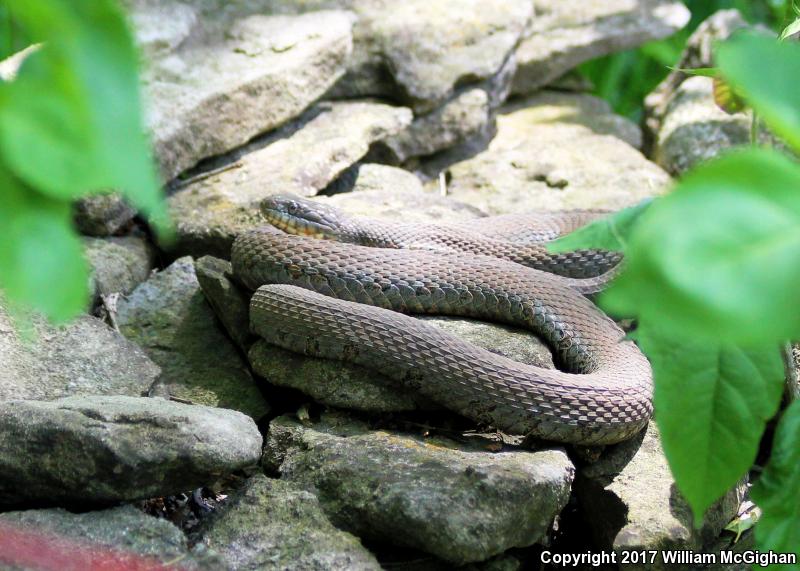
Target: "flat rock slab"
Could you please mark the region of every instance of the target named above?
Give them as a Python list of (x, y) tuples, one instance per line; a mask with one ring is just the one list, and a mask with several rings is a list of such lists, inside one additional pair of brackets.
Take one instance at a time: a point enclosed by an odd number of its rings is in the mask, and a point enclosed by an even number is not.
[(457, 201), (438, 192), (425, 190), (421, 181), (415, 174), (403, 169), (379, 164), (367, 163), (356, 165), (339, 178), (347, 178), (346, 191), (329, 196), (319, 195), (314, 200), (339, 208), (351, 215), (390, 220), (401, 220), (409, 222), (448, 222), (463, 221), (486, 215), (475, 207)]
[(335, 525), (362, 537), (423, 550), (454, 564), (485, 560), (510, 548), (528, 546), (541, 539), (567, 501), (574, 470), (565, 453), (557, 449), (534, 452), (521, 451), (492, 453), (479, 444), (461, 444), (442, 438), (421, 439), (415, 436), (368, 429), (365, 425), (344, 416), (324, 414), (319, 423), (307, 427), (285, 415), (271, 422), (264, 458), (265, 467), (278, 472), (282, 478), (317, 493), (322, 507)]
[(170, 213), (177, 226), (177, 252), (191, 254), (197, 257), (208, 254), (228, 259), (233, 239), (241, 232), (263, 224), (257, 204), (266, 197), (280, 192), (311, 196), (323, 189), (345, 170), (367, 154), (370, 145), (395, 133), (410, 123), (411, 113), (409, 109), (370, 102), (345, 102), (319, 105), (299, 120), (274, 134), (256, 141), (209, 166), (225, 169), (183, 187), (169, 198)]
[(451, 0), (446, 3), (412, 0), (396, 4), (388, 11), (383, 0), (314, 0), (299, 2), (295, 0), (269, 0), (270, 9), (282, 12), (293, 12), (334, 8), (345, 8), (353, 11), (359, 16), (354, 28), (354, 53), (346, 74), (337, 86), (336, 94), (342, 96), (387, 95), (403, 94), (417, 111), (429, 111), (450, 97), (456, 85), (487, 79), (499, 72), (520, 40), (533, 13), (532, 3), (512, 0)]
[(182, 531), (168, 521), (147, 515), (130, 505), (78, 514), (61, 509), (45, 509), (0, 513), (0, 535), (34, 538), (39, 546), (34, 554), (23, 551), (0, 553), (0, 566), (11, 565), (11, 569), (40, 569), (43, 563), (47, 568), (63, 568), (64, 561), (69, 561), (72, 569), (107, 568), (111, 564), (128, 569), (154, 569), (180, 561), (180, 570), (219, 570), (225, 568), (223, 560), (203, 546), (190, 549)]
[(147, 124), (153, 135), (155, 150), (164, 179), (168, 180), (205, 158), (224, 153), (245, 143), (256, 135), (272, 130), (298, 115), (317, 99), (343, 74), (346, 61), (352, 50), (351, 15), (341, 11), (318, 12), (297, 16), (269, 16), (255, 13), (259, 8), (217, 3), (187, 5), (181, 2), (154, 3), (132, 0), (132, 20), (142, 43), (149, 47), (149, 58), (142, 77), (147, 105)]
[(585, 61), (635, 47), (646, 42), (670, 36), (685, 26), (689, 21), (691, 13), (682, 3), (672, 0), (593, 0), (581, 2), (580, 9), (562, 0), (533, 0), (535, 16), (524, 40), (516, 50), (517, 70), (513, 81), (512, 92), (516, 94), (529, 94), (559, 78), (567, 72)]
[[(581, 470), (575, 484), (577, 495), (600, 548), (617, 551), (664, 550), (688, 550), (703, 551), (707, 545), (715, 545), (721, 531), (736, 515), (744, 493), (744, 487), (740, 486), (730, 491), (709, 509), (700, 528), (695, 530), (692, 514), (688, 504), (678, 492), (662, 449), (656, 424), (652, 423), (640, 436), (616, 446), (599, 461)], [(651, 564), (625, 566), (631, 569), (668, 569), (660, 559)]]
[(178, 398), (195, 403), (234, 409), (258, 419), (269, 411), (269, 407), (252, 377), (247, 366), (234, 345), (220, 328), (200, 289), (191, 257), (183, 257), (139, 286), (128, 296), (119, 302), (117, 318), (121, 331), (125, 336), (139, 344), (162, 369), (162, 373), (151, 394)]
[(4, 436), (0, 441), (0, 505), (17, 505), (27, 501), (53, 504), (78, 505), (139, 499), (175, 494), (213, 483), (219, 476), (256, 465), (261, 451), (261, 435), (252, 419), (236, 411), (173, 402), (158, 398), (93, 396), (89, 397), (71, 397), (54, 401), (11, 401), (0, 404), (0, 431)]
[(95, 238), (84, 238), (84, 251), (91, 268), (91, 280), (90, 289), (96, 302), (100, 296), (107, 296), (115, 293), (128, 294), (138, 285), (147, 279), (153, 267), (155, 253), (151, 244), (142, 236), (131, 235), (123, 237)]
[(49, 324), (44, 318), (32, 317), (29, 324), (11, 319), (0, 304), (0, 375), (0, 401), (16, 399), (49, 400), (72, 395), (118, 395), (139, 396), (147, 393), (157, 379), (161, 371), (142, 349), (97, 318), (85, 314), (64, 327)]
[(232, 569), (257, 569), (263, 571), (304, 571), (308, 570), (353, 571), (380, 571), (381, 567), (373, 555), (362, 546), (358, 538), (333, 526), (325, 515), (315, 495), (288, 481), (269, 479), (262, 475), (256, 475), (249, 479), (241, 489), (205, 525), (200, 534), (203, 543), (220, 554)]
[(617, 209), (634, 204), (647, 197), (663, 193), (670, 181), (669, 175), (625, 141), (631, 141), (637, 132), (630, 122), (611, 113), (606, 104), (591, 96), (563, 93), (545, 92), (502, 109), (498, 119), (498, 132), (486, 150), (468, 159), (449, 166), (448, 195), (460, 202), (470, 204), (489, 214), (500, 214), (524, 211), (579, 209)]

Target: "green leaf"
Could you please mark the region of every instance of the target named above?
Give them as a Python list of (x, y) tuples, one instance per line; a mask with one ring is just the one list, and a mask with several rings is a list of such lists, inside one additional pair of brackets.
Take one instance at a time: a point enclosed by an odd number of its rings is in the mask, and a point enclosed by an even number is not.
[(9, 4), (10, 14), (34, 41), (44, 41), (43, 48), (26, 59), (15, 81), (0, 85), (0, 155), (17, 177), (43, 193), (62, 200), (73, 199), (89, 191), (120, 190), (145, 213), (164, 221), (164, 205), (142, 122), (137, 69), (138, 58), (123, 15), (113, 1), (27, 0)]
[(741, 93), (749, 103), (774, 132), (782, 137), (797, 150), (800, 151), (800, 91), (797, 87), (797, 79), (800, 75), (800, 44), (793, 42), (779, 42), (774, 39), (748, 34), (740, 34), (718, 47), (716, 56), (720, 71), (736, 91)]
[(82, 244), (72, 228), (72, 215), (69, 203), (38, 194), (18, 181), (9, 173), (0, 168), (0, 193), (3, 198), (0, 204), (0, 286), (11, 303), (26, 305), (47, 315), (55, 321), (66, 321), (84, 310), (88, 302), (88, 268), (84, 258)]
[(695, 168), (670, 194), (653, 203), (634, 228), (626, 252), (626, 270), (600, 297), (600, 304), (614, 314), (638, 317), (642, 324), (656, 326), (676, 337), (683, 335), (718, 342), (764, 345), (800, 336), (800, 304), (796, 304), (796, 286), (800, 281), (800, 168), (778, 152), (748, 148)]
[[(800, 476), (800, 401), (795, 401), (784, 413), (779, 423), (774, 437), (771, 457), (761, 477), (752, 488), (752, 497), (762, 509), (762, 516), (755, 530), (757, 544), (760, 550), (771, 550), (783, 553), (794, 553), (800, 555)], [(800, 565), (794, 565), (785, 569), (800, 569)]]
[(586, 249), (593, 249), (625, 252), (629, 237), (638, 219), (652, 203), (653, 199), (645, 199), (636, 205), (626, 208), (608, 216), (593, 222), (569, 234), (551, 242), (547, 246), (548, 251), (555, 253)]
[(636, 337), (652, 364), (655, 384), (654, 399), (655, 413), (665, 454), (678, 487), (689, 503), (698, 522), (709, 506), (739, 481), (755, 460), (766, 423), (776, 412), (782, 395), (784, 373), (783, 362), (777, 346), (749, 349), (694, 340), (689, 337), (670, 337), (650, 328), (639, 328)]

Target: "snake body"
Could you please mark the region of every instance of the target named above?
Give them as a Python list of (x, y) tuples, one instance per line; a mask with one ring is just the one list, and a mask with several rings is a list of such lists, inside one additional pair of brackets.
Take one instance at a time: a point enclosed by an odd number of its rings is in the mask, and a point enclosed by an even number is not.
[[(256, 291), (251, 300), (252, 328), (270, 343), (304, 354), (352, 362), (374, 369), (411, 387), (453, 411), (511, 433), (530, 434), (544, 439), (581, 444), (609, 444), (630, 438), (645, 426), (651, 415), (651, 371), (648, 361), (615, 323), (569, 285), (573, 280), (500, 259), (468, 253), (370, 247), (287, 234), (269, 226), (242, 234), (233, 242), (232, 257), (234, 273), (245, 286)], [(401, 313), (428, 313), (471, 317), (524, 327), (540, 335), (551, 347), (562, 370), (551, 370), (521, 364), (472, 345)]]

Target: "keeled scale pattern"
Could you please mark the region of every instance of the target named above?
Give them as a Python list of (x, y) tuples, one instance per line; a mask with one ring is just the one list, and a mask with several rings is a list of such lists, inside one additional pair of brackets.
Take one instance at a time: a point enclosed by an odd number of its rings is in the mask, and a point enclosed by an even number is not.
[[(251, 301), (251, 321), (257, 333), (272, 343), (294, 351), (359, 363), (417, 388), (432, 399), (461, 414), (509, 432), (535, 435), (545, 439), (584, 444), (605, 444), (624, 440), (639, 431), (652, 415), (650, 364), (632, 342), (622, 340), (623, 332), (592, 303), (566, 285), (572, 280), (491, 258), (466, 254), (372, 248), (284, 234), (267, 227), (242, 234), (234, 243), (232, 257), (234, 272), (249, 289), (260, 288)], [(540, 335), (554, 350), (565, 372), (523, 365), (474, 346), (397, 312), (472, 316), (524, 327)]]

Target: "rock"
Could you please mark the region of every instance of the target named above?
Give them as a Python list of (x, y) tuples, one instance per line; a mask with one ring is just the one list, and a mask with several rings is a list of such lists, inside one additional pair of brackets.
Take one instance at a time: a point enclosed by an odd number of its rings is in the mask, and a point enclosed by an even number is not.
[(512, 93), (517, 94), (529, 94), (559, 78), (566, 72), (587, 60), (635, 47), (641, 44), (669, 36), (681, 29), (689, 22), (690, 12), (682, 3), (672, 0), (622, 0), (582, 2), (579, 10), (569, 3), (557, 0), (533, 0), (535, 15), (526, 38), (517, 49), (518, 68), (513, 82)]
[(84, 238), (85, 253), (91, 267), (91, 283), (90, 288), (96, 301), (101, 295), (105, 296), (115, 293), (128, 294), (139, 284), (147, 279), (153, 267), (154, 257), (154, 252), (152, 247), (144, 237), (131, 235), (124, 237), (96, 238)]
[(730, 115), (720, 109), (713, 100), (712, 78), (692, 77), (681, 83), (671, 98), (655, 141), (653, 155), (656, 162), (673, 175), (680, 175), (699, 163), (718, 156), (723, 152), (737, 146), (748, 145), (750, 138), (751, 114), (742, 112)]
[(479, 88), (473, 88), (463, 92), (430, 113), (416, 117), (409, 127), (382, 143), (386, 148), (391, 162), (402, 163), (413, 157), (430, 155), (478, 137), (486, 136), (492, 125), (491, 111), (487, 92)]
[(231, 279), (232, 269), (231, 262), (210, 256), (206, 256), (195, 261), (195, 271), (199, 285), (206, 299), (229, 336), (245, 354), (256, 338), (249, 332), (249, 295), (244, 291)]
[(67, 326), (62, 327), (51, 325), (42, 317), (32, 316), (30, 322), (11, 319), (5, 309), (0, 305), (0, 382), (0, 402), (15, 399), (50, 400), (71, 395), (119, 395), (140, 396), (148, 391), (160, 374), (160, 369), (140, 348), (97, 318), (86, 315), (79, 317)]
[[(713, 53), (714, 44), (729, 37), (732, 33), (750, 26), (737, 10), (721, 10), (716, 12), (699, 25), (687, 41), (683, 52), (675, 67), (681, 69), (705, 68), (714, 66)], [(645, 99), (645, 122), (652, 139), (659, 132), (665, 111), (675, 91), (689, 76), (679, 71), (673, 70), (668, 75)]]
[(337, 85), (332, 95), (336, 97), (375, 96), (396, 97), (399, 92), (419, 113), (429, 112), (452, 96), (455, 87), (492, 78), (500, 72), (520, 40), (532, 15), (532, 3), (512, 0), (453, 0), (445, 4), (423, 0), (412, 0), (394, 5), (388, 11), (384, 0), (312, 0), (300, 2), (293, 0), (270, 0), (270, 9), (282, 12), (292, 12), (332, 8), (346, 8), (354, 11), (359, 16), (354, 28), (354, 53), (346, 74)]
[(187, 405), (156, 398), (117, 396), (68, 397), (51, 402), (11, 400), (0, 404), (0, 433), (5, 435), (0, 441), (0, 505), (16, 505), (26, 501), (78, 505), (140, 499), (173, 494), (211, 484), (220, 476), (256, 465), (261, 451), (261, 437), (253, 420), (240, 412), (196, 405)]
[[(299, 16), (269, 16), (251, 13), (235, 6), (207, 6), (206, 10), (195, 15), (190, 7), (174, 1), (169, 3), (134, 2), (132, 21), (145, 27), (138, 34), (154, 57), (162, 46), (166, 53), (149, 61), (142, 76), (147, 105), (147, 124), (153, 136), (155, 150), (164, 179), (168, 180), (205, 158), (224, 153), (245, 143), (256, 135), (275, 129), (302, 112), (325, 92), (341, 75), (352, 48), (351, 15), (340, 11), (317, 12)], [(165, 27), (161, 18), (165, 10), (177, 16), (177, 21)]]
[(647, 197), (663, 193), (670, 180), (668, 175), (625, 141), (636, 143), (640, 140), (637, 129), (628, 121), (612, 114), (605, 103), (591, 96), (578, 94), (545, 92), (501, 109), (498, 119), (498, 132), (485, 151), (448, 167), (433, 162), (425, 167), (432, 176), (445, 167), (449, 176), (448, 195), (458, 201), (472, 205), (489, 214), (499, 214), (524, 211), (576, 209), (617, 209), (634, 204)]
[(87, 569), (108, 568), (112, 565), (121, 569), (160, 568), (180, 560), (180, 568), (189, 571), (205, 569), (214, 570), (224, 569), (224, 563), (218, 556), (201, 546), (190, 549), (181, 530), (166, 520), (148, 516), (130, 505), (103, 510), (77, 514), (61, 509), (46, 509), (0, 513), (0, 535), (17, 540), (19, 546), (24, 546), (27, 538), (36, 545), (34, 554), (22, 548), (0, 554), (0, 565), (11, 564), (13, 569), (61, 568), (68, 559), (70, 569)]
[(411, 114), (408, 109), (367, 102), (347, 102), (320, 105), (301, 119), (277, 133), (254, 142), (219, 163), (232, 167), (189, 184), (169, 198), (170, 212), (177, 225), (177, 253), (190, 253), (197, 257), (208, 254), (228, 259), (233, 240), (238, 233), (263, 224), (257, 204), (270, 194), (290, 192), (310, 197), (323, 189), (341, 173), (364, 156), (371, 144), (396, 133), (411, 122)]
[[(380, 374), (358, 365), (346, 364), (336, 361), (299, 355), (259, 340), (247, 354), (254, 372), (272, 384), (297, 389), (310, 396), (316, 401), (326, 405), (375, 413), (441, 408), (425, 397)], [(427, 316), (420, 318), (430, 325), (444, 330), (462, 339), (522, 363), (543, 367), (554, 368), (552, 356), (548, 348), (529, 332), (505, 326), (448, 317), (435, 317)], [(269, 328), (270, 324), (254, 322), (251, 326), (256, 333), (262, 328)]]
[(219, 328), (212, 310), (205, 301), (195, 274), (193, 260), (184, 256), (139, 286), (126, 298), (119, 302), (117, 320), (123, 334), (143, 347), (150, 357), (162, 367), (162, 374), (153, 390), (153, 394), (178, 398), (189, 402), (238, 410), (258, 419), (269, 411), (269, 407), (255, 383), (244, 361), (233, 344)]
[[(620, 551), (661, 550), (703, 550), (705, 545), (714, 543), (724, 527), (736, 514), (743, 497), (744, 487), (733, 489), (709, 509), (699, 530), (694, 528), (692, 513), (687, 503), (678, 492), (662, 449), (656, 424), (652, 422), (647, 430), (632, 440), (620, 444), (598, 462), (581, 469), (575, 484), (577, 496), (600, 549)], [(668, 569), (658, 558), (653, 565), (630, 566), (625, 569)]]
[(110, 236), (117, 233), (130, 224), (137, 212), (117, 193), (108, 193), (88, 196), (77, 200), (74, 206), (74, 220), (79, 231), (83, 234), (90, 236)]
[(246, 482), (243, 489), (230, 499), (205, 527), (201, 533), (202, 541), (213, 550), (218, 551), (233, 569), (285, 570), (335, 570), (380, 571), (381, 567), (372, 554), (362, 547), (357, 538), (334, 527), (324, 514), (315, 496), (287, 481), (269, 479), (262, 475), (255, 475)]
[(403, 220), (411, 222), (450, 222), (467, 220), (486, 215), (479, 210), (448, 197), (444, 197), (438, 192), (425, 191), (419, 178), (405, 170), (389, 166), (374, 164), (364, 164), (353, 167), (351, 191), (328, 196), (319, 196), (314, 199), (344, 210), (351, 215), (390, 220)]
[(322, 506), (334, 525), (363, 537), (425, 551), (454, 564), (483, 560), (514, 547), (528, 546), (540, 540), (568, 499), (574, 469), (563, 451), (557, 449), (495, 453), (485, 451), (489, 441), (460, 444), (445, 438), (422, 439), (412, 435), (370, 430), (364, 425), (341, 415), (325, 414), (318, 424), (307, 427), (286, 416), (277, 418), (271, 423), (263, 461), (266, 468), (278, 471), (282, 478), (317, 493)]

